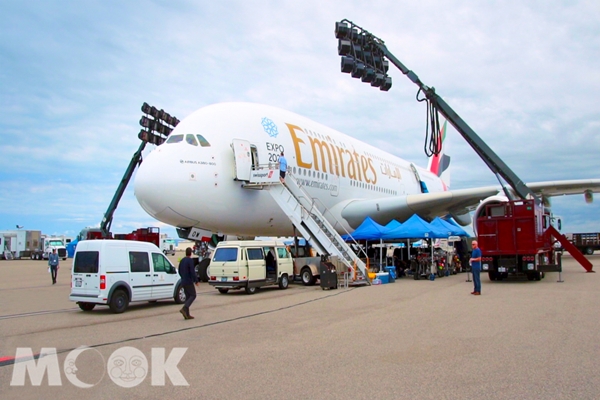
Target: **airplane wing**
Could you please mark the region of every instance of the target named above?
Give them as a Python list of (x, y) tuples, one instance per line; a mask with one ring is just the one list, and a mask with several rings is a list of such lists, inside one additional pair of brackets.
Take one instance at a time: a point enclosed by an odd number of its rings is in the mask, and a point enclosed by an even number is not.
[[(358, 227), (368, 215), (380, 224), (385, 224), (394, 219), (401, 221), (408, 219), (412, 214), (417, 214), (422, 217), (432, 219), (436, 216), (452, 215), (459, 223), (467, 225), (471, 219), (468, 213), (476, 208), (480, 201), (495, 195), (504, 195), (500, 186), (489, 186), (477, 188), (452, 190), (443, 192), (415, 194), (410, 195), (373, 199), (361, 199), (351, 200), (346, 203), (341, 212), (342, 217), (353, 227)], [(578, 194), (585, 194), (587, 202), (591, 201), (591, 194), (600, 192), (600, 179), (554, 181), (530, 183), (526, 185), (537, 194), (545, 198), (554, 196)]]

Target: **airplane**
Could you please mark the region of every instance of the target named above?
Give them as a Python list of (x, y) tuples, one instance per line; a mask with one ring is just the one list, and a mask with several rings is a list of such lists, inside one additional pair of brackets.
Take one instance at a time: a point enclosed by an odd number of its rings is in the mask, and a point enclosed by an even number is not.
[[(264, 165), (276, 168), (282, 151), (288, 162), (288, 175), (292, 175), (313, 199), (329, 209), (328, 217), (338, 221), (337, 229), (340, 234), (353, 231), (368, 216), (380, 224), (388, 224), (393, 218), (401, 222), (416, 214), (426, 219), (450, 216), (464, 227), (472, 222), (471, 212), (479, 213), (490, 202), (506, 201), (507, 197), (499, 186), (450, 190), (448, 178), (449, 157), (443, 153), (430, 158), (427, 170), (410, 162), (304, 117), (276, 107), (253, 103), (233, 102), (215, 104), (201, 108), (180, 122), (165, 141), (147, 156), (137, 171), (134, 184), (134, 193), (140, 205), (153, 218), (172, 226), (197, 232), (205, 239), (213, 234), (243, 237), (268, 236), (293, 236), (295, 231), (290, 220), (266, 190), (250, 190), (244, 185), (249, 179), (252, 170)], [(575, 180), (528, 183), (528, 187), (544, 198), (568, 194), (584, 194), (586, 202), (592, 202), (594, 193), (600, 192), (600, 179)]]

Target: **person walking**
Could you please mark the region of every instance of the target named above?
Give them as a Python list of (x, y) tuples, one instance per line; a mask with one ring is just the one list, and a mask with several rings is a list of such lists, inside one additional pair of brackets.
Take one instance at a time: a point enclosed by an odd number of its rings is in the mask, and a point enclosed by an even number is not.
[(481, 295), (481, 280), (480, 276), (481, 270), (481, 259), (482, 255), (481, 250), (478, 246), (478, 243), (475, 239), (472, 243), (472, 253), (469, 262), (471, 266), (471, 270), (473, 275), (474, 291), (470, 294), (477, 295)]
[(59, 268), (59, 257), (57, 253), (56, 254), (56, 249), (53, 249), (48, 258), (48, 266), (49, 264), (52, 280), (52, 284), (56, 284), (57, 274), (57, 272)]
[(285, 183), (285, 177), (287, 169), (287, 161), (284, 155), (284, 153), (282, 150), (279, 158), (280, 172), (280, 179), (281, 183)]
[(186, 297), (185, 305), (181, 308), (180, 312), (186, 320), (194, 318), (189, 311), (191, 305), (196, 298), (196, 291), (194, 285), (199, 286), (198, 278), (195, 271), (193, 259), (191, 258), (192, 250), (189, 246), (186, 250), (186, 256), (180, 262), (178, 270), (179, 274), (181, 277), (181, 284), (184, 290)]

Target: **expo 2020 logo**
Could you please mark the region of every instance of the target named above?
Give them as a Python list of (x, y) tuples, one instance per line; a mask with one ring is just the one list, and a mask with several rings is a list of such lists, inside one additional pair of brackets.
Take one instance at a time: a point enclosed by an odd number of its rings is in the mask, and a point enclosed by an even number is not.
[(279, 133), (277, 127), (273, 121), (266, 117), (262, 118), (261, 123), (266, 133), (271, 137), (277, 137)]

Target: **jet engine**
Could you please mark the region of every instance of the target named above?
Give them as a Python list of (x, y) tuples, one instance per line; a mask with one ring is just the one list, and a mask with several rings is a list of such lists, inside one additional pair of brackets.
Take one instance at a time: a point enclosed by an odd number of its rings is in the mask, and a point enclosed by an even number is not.
[(477, 207), (474, 214), (474, 218), (473, 229), (475, 236), (477, 236), (477, 224), (476, 222), (478, 218), (485, 216), (486, 211), (486, 207), (489, 205), (504, 203), (509, 201), (505, 195), (495, 195), (487, 198), (482, 201)]

